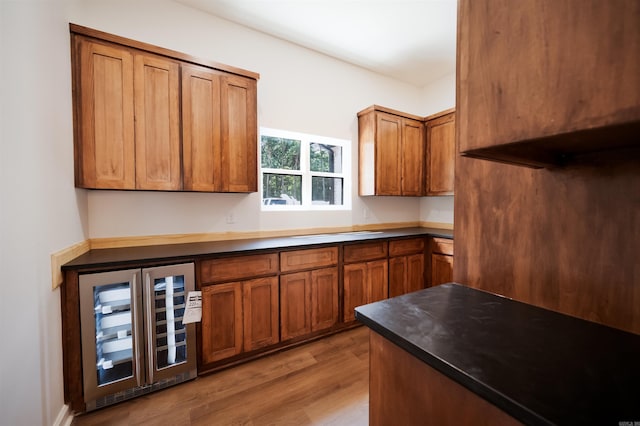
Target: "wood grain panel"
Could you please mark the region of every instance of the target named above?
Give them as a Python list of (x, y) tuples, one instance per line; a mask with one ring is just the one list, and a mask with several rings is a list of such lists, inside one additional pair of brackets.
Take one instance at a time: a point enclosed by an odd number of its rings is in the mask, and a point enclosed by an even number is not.
[(369, 297), (367, 303), (371, 303), (385, 299), (388, 297), (388, 263), (387, 259), (377, 260), (378, 261), (367, 262), (367, 277), (369, 284)]
[(336, 265), (338, 261), (338, 247), (326, 247), (324, 248), (299, 250), (291, 251), (282, 251), (280, 257), (280, 268), (281, 272), (290, 272), (313, 268), (319, 268), (329, 266)]
[(76, 138), (75, 145), (76, 186), (88, 188), (123, 189), (135, 189), (135, 141), (133, 96), (134, 92), (134, 83), (133, 54), (128, 50), (102, 44), (77, 35), (74, 39), (74, 75), (76, 83), (74, 104), (76, 109)]
[(229, 281), (277, 273), (278, 269), (278, 253), (249, 255), (203, 260), (200, 265), (200, 278), (203, 283), (207, 283)]
[(373, 426), (400, 425), (406, 426), (431, 424), (440, 426), (455, 425), (483, 426), (518, 425), (522, 424), (506, 413), (450, 379), (373, 331), (370, 331), (370, 385), (369, 424)]
[(401, 195), (401, 189), (402, 125), (402, 118), (389, 114), (375, 112), (376, 125), (375, 136), (377, 142), (375, 149), (375, 178), (375, 195)]
[(280, 278), (280, 310), (281, 324), (280, 328), (282, 341), (295, 337), (307, 334), (311, 332), (311, 271), (282, 275)]
[(431, 251), (435, 253), (443, 254), (452, 256), (454, 253), (454, 241), (450, 239), (440, 238), (435, 237), (431, 239)]
[(389, 261), (389, 271), (388, 296), (393, 297), (422, 289), (425, 287), (425, 261), (424, 254), (416, 254), (390, 258)]
[(134, 78), (136, 120), (135, 124), (136, 176), (136, 189), (155, 190), (178, 190), (182, 188), (181, 169), (180, 115), (180, 63), (165, 58), (144, 54), (136, 54), (134, 58), (135, 80)]
[(355, 315), (354, 311), (355, 307), (366, 304), (368, 300), (369, 288), (367, 281), (367, 265), (364, 263), (345, 265), (343, 269), (343, 285), (344, 289), (343, 302), (343, 322), (355, 321)]
[(314, 331), (322, 330), (331, 327), (337, 323), (339, 318), (339, 293), (338, 272), (338, 268), (326, 268), (312, 271), (311, 274), (311, 330)]
[(401, 154), (401, 195), (406, 196), (420, 196), (424, 195), (425, 142), (424, 125), (422, 121), (405, 119), (402, 119), (402, 142), (400, 154)]
[(278, 281), (278, 277), (268, 277), (243, 282), (244, 338), (244, 350), (249, 351), (274, 344), (280, 342), (279, 327), (279, 302)]
[(191, 65), (182, 65), (182, 110), (184, 185), (184, 190), (203, 191), (215, 191), (220, 185), (217, 180), (220, 176), (221, 170), (221, 132), (220, 109), (221, 73), (202, 67)]
[(433, 253), (431, 256), (431, 272), (430, 285), (435, 286), (453, 281), (453, 270), (454, 260), (453, 256)]
[(366, 426), (368, 418), (368, 376), (369, 366), (368, 349), (369, 343), (367, 327), (358, 328), (337, 334), (251, 362), (221, 371), (123, 403), (74, 417), (72, 422), (74, 426), (119, 425), (124, 423), (131, 425), (175, 425), (185, 426), (208, 425), (295, 425), (322, 426), (333, 425)]
[(343, 257), (344, 263), (360, 262), (361, 261), (372, 260), (387, 257), (388, 251), (388, 246), (387, 242), (375, 242), (371, 243), (365, 243), (349, 245), (345, 245), (343, 249)]
[[(640, 3), (635, 0), (606, 1), (594, 0), (555, 1), (465, 0), (459, 4), (458, 71), (457, 99), (459, 150), (473, 155), (540, 166), (564, 162), (566, 153), (595, 151), (623, 146), (638, 146), (638, 131), (640, 123), (640, 33), (637, 29), (640, 21)], [(513, 144), (522, 141), (533, 141), (522, 145)]]
[(242, 282), (224, 284), (202, 287), (202, 311), (201, 334), (202, 362), (208, 363), (240, 354), (243, 349), (243, 329)]
[(455, 113), (450, 113), (446, 115), (426, 122), (427, 156), (426, 177), (427, 195), (453, 195), (454, 191), (454, 174), (456, 149), (455, 142)]
[(640, 155), (635, 151), (624, 154), (600, 153), (588, 162), (561, 170), (533, 170), (461, 157), (457, 158), (455, 225), (454, 233), (456, 249), (453, 279), (458, 282), (567, 314), (640, 334), (640, 215)]
[(393, 240), (389, 242), (389, 257), (418, 253), (423, 253), (425, 249), (425, 238), (412, 238), (410, 239), (405, 239)]
[(221, 95), (221, 178), (217, 190), (227, 192), (257, 192), (257, 160), (257, 85), (255, 79), (226, 75), (222, 78)]

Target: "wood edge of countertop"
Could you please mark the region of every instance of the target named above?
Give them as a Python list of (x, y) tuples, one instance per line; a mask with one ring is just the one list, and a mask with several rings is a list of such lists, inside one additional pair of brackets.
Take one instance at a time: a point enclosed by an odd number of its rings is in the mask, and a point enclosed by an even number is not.
[(338, 232), (363, 231), (412, 227), (417, 227), (453, 230), (453, 224), (436, 222), (403, 222), (401, 223), (390, 223), (367, 225), (356, 225), (347, 227), (331, 228), (310, 228), (291, 230), (281, 230), (246, 232), (195, 233), (191, 234), (171, 234), (165, 235), (98, 238), (88, 239), (74, 244), (51, 254), (51, 268), (52, 290), (57, 289), (63, 282), (62, 266), (93, 249), (119, 248), (189, 243), (276, 237), (321, 233)]

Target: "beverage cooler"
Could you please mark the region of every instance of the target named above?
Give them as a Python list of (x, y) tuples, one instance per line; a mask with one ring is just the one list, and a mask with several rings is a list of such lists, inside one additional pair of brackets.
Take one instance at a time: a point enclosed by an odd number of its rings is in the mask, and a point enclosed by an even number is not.
[(188, 292), (194, 290), (194, 263), (183, 264), (142, 269), (133, 269), (81, 275), (79, 279), (83, 369), (84, 399), (88, 411), (108, 405), (191, 379), (197, 376), (195, 333), (195, 324), (182, 324)]

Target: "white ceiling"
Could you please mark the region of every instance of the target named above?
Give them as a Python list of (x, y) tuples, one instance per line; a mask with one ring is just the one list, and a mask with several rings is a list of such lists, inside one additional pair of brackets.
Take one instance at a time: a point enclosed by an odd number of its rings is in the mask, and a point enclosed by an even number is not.
[(456, 24), (457, 0), (176, 0), (181, 3), (222, 18), (294, 43), (390, 77), (421, 87), (438, 78), (455, 72)]

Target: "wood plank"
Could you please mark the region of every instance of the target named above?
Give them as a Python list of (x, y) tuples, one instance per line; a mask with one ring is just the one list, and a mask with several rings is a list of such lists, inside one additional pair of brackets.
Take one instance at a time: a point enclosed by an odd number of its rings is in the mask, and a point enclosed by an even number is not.
[(566, 314), (636, 333), (640, 333), (640, 212), (640, 156), (631, 152), (619, 159), (616, 154), (601, 153), (589, 162), (562, 170), (536, 170), (459, 157), (456, 169), (455, 247), (454, 281)]
[(368, 329), (360, 327), (318, 341), (213, 374), (104, 409), (76, 417), (73, 424), (77, 426), (121, 424), (135, 425), (152, 424), (192, 425), (229, 424), (247, 424), (368, 425)]
[(378, 334), (370, 330), (370, 387), (369, 424), (373, 426), (398, 425), (408, 426), (430, 424), (446, 426), (451, 425), (472, 426), (520, 425), (517, 420), (447, 377)]
[(51, 254), (52, 291), (62, 285), (63, 281), (63, 274), (61, 270), (62, 265), (74, 259), (90, 250), (90, 244), (88, 240), (85, 240)]
[(289, 251), (282, 251), (280, 257), (280, 268), (281, 272), (290, 272), (335, 265), (338, 263), (338, 251), (337, 247), (324, 247), (324, 248)]

